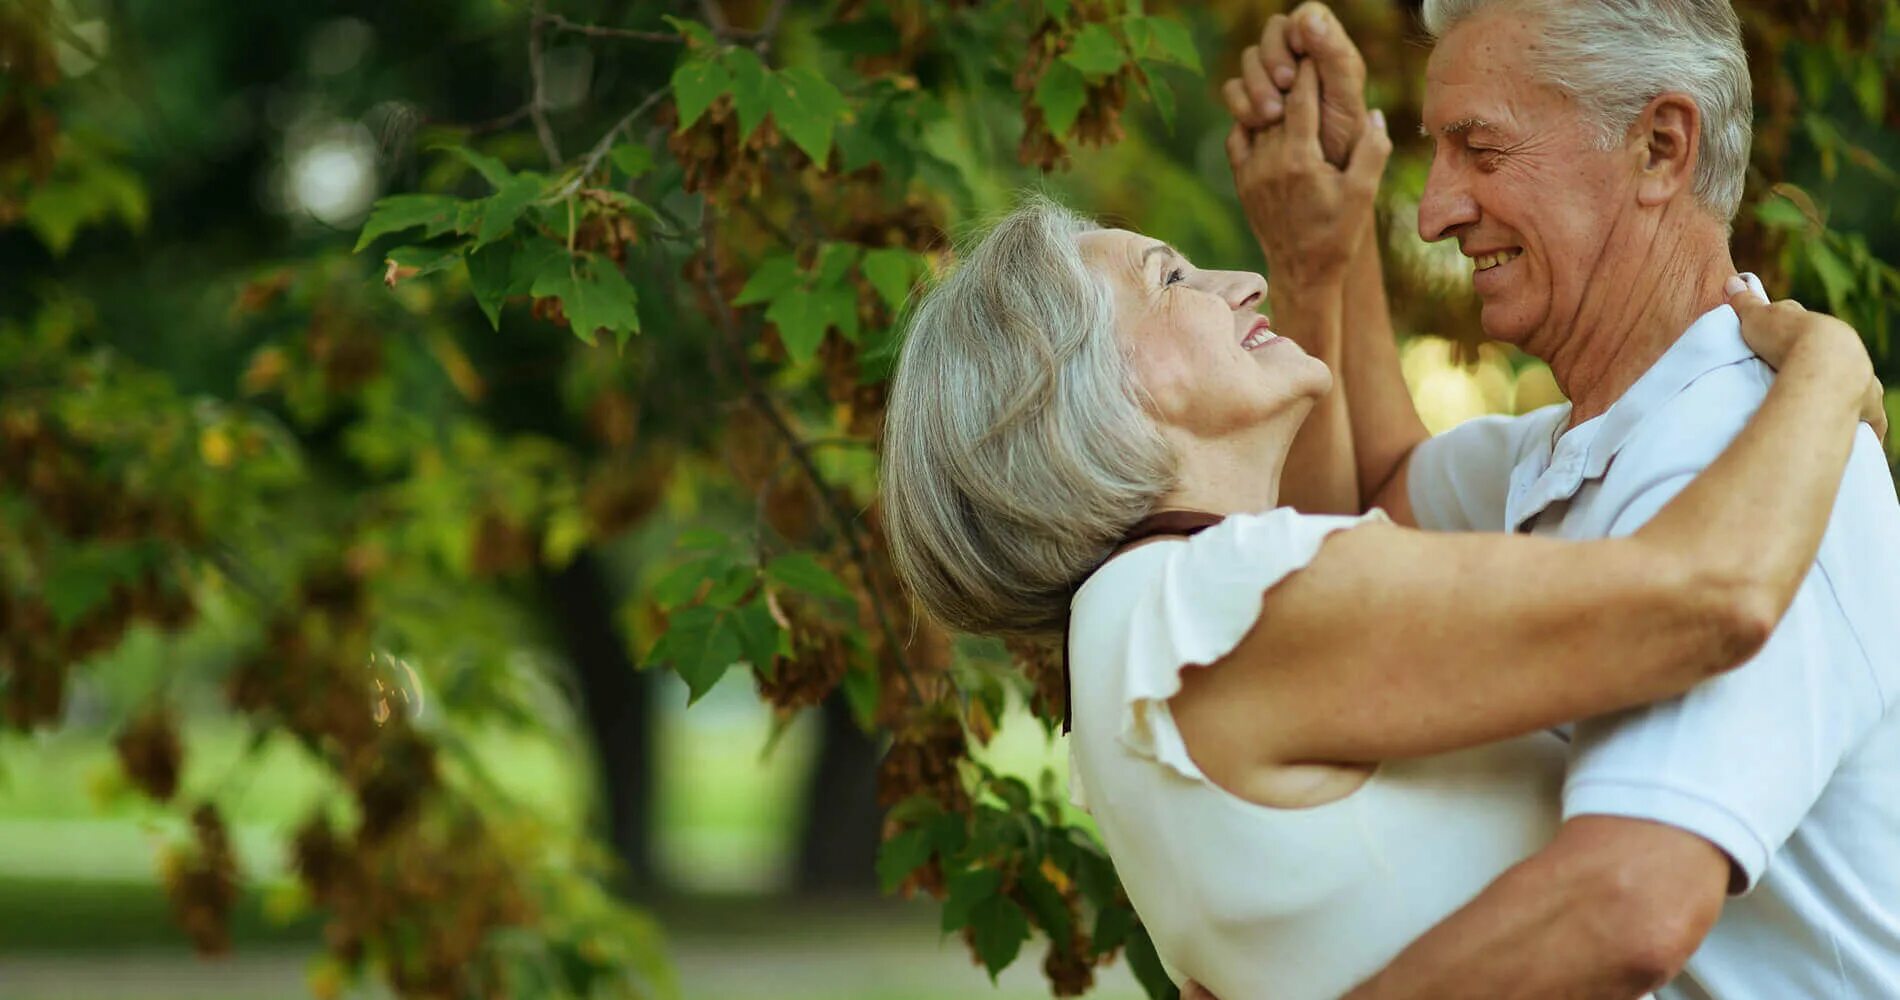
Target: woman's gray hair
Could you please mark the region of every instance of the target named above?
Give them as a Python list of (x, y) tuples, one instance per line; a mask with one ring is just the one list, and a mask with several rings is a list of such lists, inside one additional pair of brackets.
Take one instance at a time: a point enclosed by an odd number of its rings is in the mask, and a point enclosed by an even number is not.
[(1541, 15), (1546, 45), (1538, 69), (1545, 79), (1574, 96), (1600, 131), (1598, 144), (1605, 149), (1614, 148), (1649, 101), (1664, 92), (1682, 92), (1692, 97), (1701, 114), (1700, 151), (1692, 187), (1698, 202), (1725, 222), (1733, 219), (1741, 204), (1752, 137), (1752, 89), (1739, 21), (1730, 0), (1424, 0), (1424, 24), (1434, 38), (1441, 38), (1464, 19), (1489, 9), (1513, 9)]
[(895, 571), (931, 614), (950, 628), (982, 634), (1041, 636), (1061, 631), (1073, 588), (1174, 483), (1174, 456), (1143, 406), (1116, 328), (1112, 289), (1083, 259), (1077, 237), (1098, 227), (1042, 196), (1032, 196), (959, 254), (961, 264), (917, 302), (893, 377), (886, 413), (881, 476), (882, 511)]

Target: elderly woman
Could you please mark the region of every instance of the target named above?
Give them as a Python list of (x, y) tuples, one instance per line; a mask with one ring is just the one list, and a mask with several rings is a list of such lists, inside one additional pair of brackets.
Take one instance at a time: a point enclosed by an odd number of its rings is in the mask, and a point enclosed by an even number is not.
[[(1746, 340), (1781, 372), (1766, 403), (1726, 454), (1645, 526), (1627, 538), (1579, 543), (1516, 535), (1430, 534), (1394, 526), (1376, 509), (1357, 516), (1310, 515), (1280, 504), (1301, 485), (1280, 480), (1290, 449), (1337, 447), (1330, 372), (1259, 314), (1267, 287), (1259, 274), (1198, 268), (1162, 241), (1096, 225), (1038, 198), (999, 222), (918, 305), (894, 378), (884, 448), (883, 507), (897, 569), (921, 603), (947, 626), (984, 635), (1067, 635), (1073, 720), (1071, 781), (1094, 816), (1129, 894), (1167, 965), (1227, 998), (1338, 996), (1547, 840), (1556, 826), (1564, 754), (1551, 726), (1676, 695), (1745, 661), (1766, 639), (1814, 559), (1873, 374), (1854, 331), (1791, 304), (1768, 306), (1731, 281)], [(1281, 322), (1336, 332), (1345, 251), (1308, 262)], [(1390, 146), (1377, 120), (1345, 167), (1303, 198), (1330, 211), (1367, 202)], [(1320, 156), (1312, 130), (1274, 129), (1233, 154), (1265, 161)]]

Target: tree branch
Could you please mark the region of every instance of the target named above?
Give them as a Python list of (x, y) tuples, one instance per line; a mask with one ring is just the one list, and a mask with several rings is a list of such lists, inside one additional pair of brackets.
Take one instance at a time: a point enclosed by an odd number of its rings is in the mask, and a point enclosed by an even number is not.
[(528, 40), (532, 93), (529, 105), (529, 115), (533, 122), (540, 143), (548, 160), (550, 169), (558, 168), (563, 159), (546, 114), (548, 107), (546, 96), (543, 42), (543, 27), (546, 17), (541, 3), (537, 2), (533, 8)]
[(561, 15), (536, 11), (535, 17), (558, 30), (590, 37), (674, 44), (682, 44), (685, 40), (681, 35), (670, 32), (620, 28), (574, 22)]
[(825, 512), (862, 575), (866, 593), (891, 657), (917, 706), (928, 704), (905, 658), (879, 591), (870, 561), (849, 513), (840, 505), (811, 456), (811, 447), (796, 433), (774, 403), (746, 355), (735, 318), (719, 286), (715, 247), (715, 219), (709, 211), (702, 214), (703, 251), (707, 257), (702, 281), (743, 382), (747, 398), (785, 443), (802, 474), (809, 480)]

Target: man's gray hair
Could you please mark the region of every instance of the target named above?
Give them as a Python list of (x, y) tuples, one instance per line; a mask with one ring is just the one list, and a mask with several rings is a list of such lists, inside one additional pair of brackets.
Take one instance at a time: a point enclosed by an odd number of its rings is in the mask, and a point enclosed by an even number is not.
[(1488, 9), (1513, 9), (1541, 15), (1547, 46), (1538, 68), (1547, 80), (1573, 95), (1601, 131), (1599, 142), (1606, 150), (1619, 143), (1646, 103), (1663, 92), (1683, 92), (1693, 99), (1701, 114), (1700, 151), (1692, 187), (1699, 203), (1726, 222), (1733, 219), (1741, 203), (1752, 136), (1752, 92), (1739, 21), (1730, 0), (1425, 0), (1423, 11), (1427, 31), (1439, 39), (1463, 20)]
[(1116, 325), (1112, 290), (1083, 259), (1077, 237), (1098, 227), (1047, 199), (1034, 195), (959, 254), (961, 264), (918, 302), (894, 373), (887, 408), (881, 472), (882, 512), (894, 566), (901, 579), (935, 618), (954, 629), (990, 635), (1049, 635), (1062, 630), (1072, 589), (1175, 482), (1172, 451), (1143, 407)]

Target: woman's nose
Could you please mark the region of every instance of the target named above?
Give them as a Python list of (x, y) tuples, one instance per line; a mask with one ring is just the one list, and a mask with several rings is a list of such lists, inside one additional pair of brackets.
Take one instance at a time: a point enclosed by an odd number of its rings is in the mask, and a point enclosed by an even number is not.
[(1231, 306), (1236, 312), (1255, 307), (1264, 299), (1267, 289), (1266, 280), (1259, 274), (1242, 272), (1235, 275), (1236, 279), (1230, 288), (1227, 296)]

